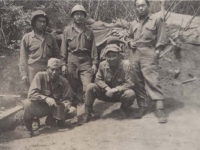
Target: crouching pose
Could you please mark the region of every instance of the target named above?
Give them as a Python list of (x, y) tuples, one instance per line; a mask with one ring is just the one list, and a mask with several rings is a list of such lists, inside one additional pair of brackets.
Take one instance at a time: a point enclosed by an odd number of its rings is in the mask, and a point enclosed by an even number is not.
[(53, 111), (55, 111), (57, 104), (61, 104), (64, 105), (64, 116), (63, 120), (58, 120), (56, 124), (61, 125), (64, 123), (65, 119), (73, 118), (76, 114), (76, 108), (71, 106), (71, 101), (74, 94), (73, 93), (69, 84), (67, 80), (59, 75), (61, 71), (61, 63), (60, 59), (52, 58), (48, 60), (47, 71), (42, 72), (38, 72), (35, 76), (31, 84), (28, 94), (28, 98), (29, 100), (24, 103), (24, 117), (23, 117), (25, 125), (28, 130), (28, 134), (31, 136), (35, 135), (34, 134), (32, 127), (33, 119), (36, 117), (42, 117), (47, 116), (46, 121), (47, 125), (51, 125), (54, 123), (56, 123), (56, 119), (53, 118)]
[(121, 107), (120, 107), (124, 115), (124, 116), (128, 116), (128, 112), (127, 109), (132, 105), (135, 98), (135, 95), (133, 90), (132, 89), (134, 85), (131, 78), (132, 77), (132, 73), (128, 62), (126, 62), (120, 59), (120, 54), (121, 48), (119, 47), (115, 44), (111, 44), (107, 46), (106, 45), (105, 52), (106, 60), (100, 63), (98, 71), (96, 75), (95, 83), (92, 83), (87, 86), (87, 88), (85, 96), (85, 111), (84, 122), (87, 122), (94, 118), (92, 117), (99, 117), (99, 115), (95, 114), (93, 110), (93, 104), (96, 98), (108, 102), (122, 102)]

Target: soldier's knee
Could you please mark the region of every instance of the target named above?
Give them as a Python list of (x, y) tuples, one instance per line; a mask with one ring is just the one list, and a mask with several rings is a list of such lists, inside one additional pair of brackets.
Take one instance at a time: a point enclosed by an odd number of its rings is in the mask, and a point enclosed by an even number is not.
[(25, 110), (30, 108), (32, 103), (30, 100), (25, 100), (24, 102), (23, 100), (23, 105)]
[(128, 98), (130, 98), (134, 100), (135, 96), (135, 92), (134, 91), (130, 89), (131, 90), (128, 90), (124, 91), (124, 96)]

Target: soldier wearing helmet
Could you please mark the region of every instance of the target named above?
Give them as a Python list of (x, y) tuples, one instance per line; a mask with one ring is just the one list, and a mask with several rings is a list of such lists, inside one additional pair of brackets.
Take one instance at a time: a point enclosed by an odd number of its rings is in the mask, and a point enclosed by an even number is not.
[(20, 51), (20, 57), (19, 66), (20, 72), (22, 79), (23, 82), (28, 83), (30, 84), (35, 74), (40, 71), (44, 71), (46, 68), (47, 63), (48, 59), (53, 58), (51, 57), (56, 57), (56, 58), (60, 56), (60, 53), (59, 48), (53, 36), (45, 31), (47, 26), (49, 22), (49, 20), (45, 12), (41, 11), (42, 10), (39, 10), (32, 12), (31, 20), (32, 30), (31, 32), (24, 35), (21, 42)]
[(68, 74), (68, 79), (74, 92), (76, 93), (76, 92), (78, 85), (82, 83), (83, 87), (83, 95), (84, 95), (87, 85), (92, 82), (93, 75), (96, 73), (97, 69), (98, 58), (97, 49), (95, 43), (94, 34), (92, 30), (85, 25), (85, 21), (87, 14), (85, 8), (81, 5), (75, 5), (72, 9), (71, 13), (72, 23), (66, 27), (63, 33), (63, 37), (61, 47), (61, 54), (63, 59), (67, 66), (63, 66), (62, 69), (63, 74)]

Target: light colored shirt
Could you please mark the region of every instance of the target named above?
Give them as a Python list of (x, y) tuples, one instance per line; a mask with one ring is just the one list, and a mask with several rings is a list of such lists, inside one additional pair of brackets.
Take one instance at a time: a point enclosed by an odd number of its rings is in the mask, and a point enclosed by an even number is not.
[(96, 75), (95, 82), (98, 85), (103, 89), (104, 89), (107, 87), (113, 88), (117, 88), (119, 92), (120, 92), (124, 91), (128, 89), (132, 89), (134, 87), (133, 78), (132, 80), (133, 75), (131, 74), (133, 74), (132, 70), (130, 66), (130, 63), (126, 61), (120, 61), (118, 68), (113, 72), (110, 68), (110, 67), (107, 61), (106, 60), (100, 63), (98, 71)]
[(68, 53), (70, 52), (74, 53), (79, 51), (88, 53), (90, 58), (91, 58), (93, 62), (91, 63), (96, 64), (98, 63), (98, 56), (97, 49), (95, 41), (94, 34), (92, 30), (86, 26), (85, 25), (85, 29), (81, 32), (75, 27), (73, 23), (72, 24), (66, 27), (63, 33), (63, 35), (61, 47), (61, 54), (63, 59), (65, 63), (67, 63), (68, 57)]
[(47, 64), (48, 60), (48, 59), (53, 57), (55, 58), (59, 58), (60, 56), (60, 50), (53, 36), (49, 33), (45, 32), (44, 37), (42, 39), (35, 34), (33, 30), (32, 32), (25, 34), (22, 39), (20, 49), (20, 54), (19, 67), (21, 75), (22, 76), (28, 76), (28, 72), (27, 68), (28, 64), (38, 63)]
[(158, 48), (165, 45), (166, 43), (166, 35), (165, 24), (161, 18), (159, 18), (156, 16), (149, 14), (144, 21), (139, 20), (138, 18), (132, 22), (131, 23), (130, 30), (129, 28), (130, 37), (133, 38), (133, 41), (138, 44), (142, 44), (153, 48)]
[(67, 80), (61, 76), (59, 76), (57, 80), (55, 82), (51, 82), (48, 74), (45, 70), (44, 72), (38, 72), (35, 76), (33, 80), (29, 89), (28, 96), (28, 98), (32, 101), (45, 101), (45, 98), (48, 97), (54, 98), (56, 102), (63, 102), (63, 101), (67, 102), (71, 102), (72, 99), (74, 94)]

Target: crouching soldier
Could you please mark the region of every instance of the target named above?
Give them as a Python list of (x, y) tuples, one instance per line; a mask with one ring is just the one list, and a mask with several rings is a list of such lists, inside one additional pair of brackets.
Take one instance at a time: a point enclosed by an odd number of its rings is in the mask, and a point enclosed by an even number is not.
[(121, 107), (120, 107), (125, 117), (128, 117), (129, 113), (128, 112), (128, 108), (132, 105), (135, 98), (135, 94), (133, 90), (132, 89), (134, 85), (131, 78), (132, 76), (132, 72), (130, 68), (129, 63), (121, 60), (120, 58), (120, 54), (121, 48), (119, 47), (115, 44), (111, 44), (106, 46), (105, 51), (106, 60), (100, 63), (98, 71), (96, 75), (95, 83), (92, 83), (87, 86), (87, 88), (85, 96), (85, 111), (84, 122), (87, 122), (94, 118), (92, 117), (99, 117), (99, 115), (93, 111), (93, 104), (96, 98), (108, 102), (122, 102)]
[(47, 116), (46, 121), (47, 125), (52, 125), (56, 123), (56, 119), (53, 118), (53, 112), (56, 108), (58, 103), (63, 104), (64, 106), (64, 118), (63, 120), (59, 120), (57, 121), (57, 125), (63, 125), (63, 124), (66, 118), (67, 119), (75, 117), (77, 112), (76, 113), (76, 108), (71, 106), (71, 102), (73, 95), (74, 95), (68, 82), (66, 79), (60, 76), (61, 68), (62, 65), (60, 60), (55, 58), (52, 58), (48, 60), (47, 71), (42, 72), (38, 72), (35, 76), (31, 84), (28, 94), (28, 99), (31, 101), (26, 101), (24, 105), (24, 117), (23, 117), (25, 125), (29, 132), (30, 136), (33, 136), (34, 134), (32, 127), (33, 118), (38, 117), (42, 117)]

